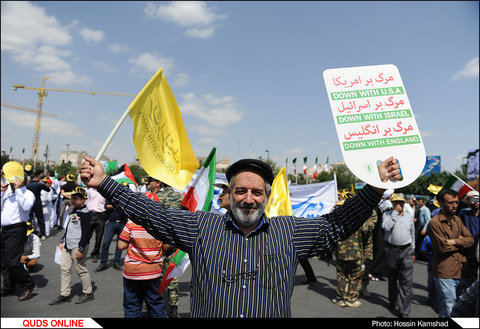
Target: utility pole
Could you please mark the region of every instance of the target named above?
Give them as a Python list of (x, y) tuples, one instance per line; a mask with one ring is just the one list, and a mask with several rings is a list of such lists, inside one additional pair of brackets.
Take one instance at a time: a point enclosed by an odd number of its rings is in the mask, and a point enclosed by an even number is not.
[(46, 145), (45, 154), (44, 152), (45, 159), (44, 174), (46, 175), (48, 172), (48, 157), (49, 153), (48, 144)]

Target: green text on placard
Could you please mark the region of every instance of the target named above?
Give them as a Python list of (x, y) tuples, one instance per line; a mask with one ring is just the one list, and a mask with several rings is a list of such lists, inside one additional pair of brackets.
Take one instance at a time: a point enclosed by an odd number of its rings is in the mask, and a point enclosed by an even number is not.
[(371, 121), (384, 120), (394, 119), (401, 118), (408, 118), (412, 117), (412, 113), (410, 109), (403, 109), (405, 110), (400, 110), (379, 112), (358, 114), (345, 115), (337, 116), (336, 119), (338, 124), (342, 124), (351, 123)]
[(369, 89), (352, 91), (334, 92), (330, 93), (332, 101), (333, 100), (351, 99), (358, 98), (374, 97), (385, 96), (396, 95), (400, 94), (404, 94), (404, 90), (403, 87), (390, 87), (388, 88), (383, 88)]
[(345, 151), (360, 150), (365, 149), (385, 147), (398, 146), (404, 145), (417, 144), (421, 143), (421, 139), (420, 139), (419, 135), (413, 135), (411, 136), (406, 136), (385, 138), (360, 141), (343, 142), (343, 147)]

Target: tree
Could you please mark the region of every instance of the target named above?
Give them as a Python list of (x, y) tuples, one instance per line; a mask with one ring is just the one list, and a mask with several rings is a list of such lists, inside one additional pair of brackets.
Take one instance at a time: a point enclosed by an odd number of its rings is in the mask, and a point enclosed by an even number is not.
[(141, 178), (148, 175), (142, 167), (136, 164), (132, 164), (130, 165), (129, 166), (130, 170), (135, 179), (137, 183), (139, 183), (141, 182)]
[(72, 174), (76, 176), (77, 172), (77, 168), (73, 166), (71, 161), (65, 162), (66, 161), (61, 161), (63, 162), (59, 165), (57, 165), (55, 169), (58, 174), (61, 175), (65, 176), (68, 174)]

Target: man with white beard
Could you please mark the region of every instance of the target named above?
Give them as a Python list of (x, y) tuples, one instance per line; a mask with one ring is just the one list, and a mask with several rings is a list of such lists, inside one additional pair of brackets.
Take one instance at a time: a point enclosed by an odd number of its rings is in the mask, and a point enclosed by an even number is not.
[[(316, 255), (323, 251), (335, 250), (338, 241), (345, 239), (361, 226), (369, 217), (385, 190), (367, 185), (358, 194), (330, 213), (317, 218), (299, 218), (288, 216), (268, 218), (264, 212), (274, 177), (271, 167), (262, 161), (251, 159), (243, 159), (230, 166), (226, 173), (230, 192), (231, 210), (224, 215), (204, 212), (190, 212), (168, 207), (120, 185), (106, 175), (101, 164), (90, 157), (85, 157), (81, 170), (81, 177), (85, 184), (95, 188), (121, 212), (146, 229), (153, 237), (188, 253), (192, 266), (191, 299), (191, 317), (291, 317), (291, 297), (293, 292), (296, 270), (299, 260)], [(377, 167), (382, 181), (397, 181), (401, 178), (397, 161), (392, 156)]]

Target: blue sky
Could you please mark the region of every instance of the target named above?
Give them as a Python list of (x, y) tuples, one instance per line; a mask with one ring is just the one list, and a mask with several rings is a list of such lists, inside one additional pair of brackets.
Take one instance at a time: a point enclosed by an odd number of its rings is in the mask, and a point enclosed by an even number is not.
[[(12, 90), (13, 83), (39, 88), (43, 76), (49, 77), (45, 87), (137, 94), (159, 68), (164, 68), (166, 77), (178, 102), (190, 141), (196, 156), (206, 156), (213, 146), (218, 147), (217, 159), (229, 158), (232, 162), (245, 157), (269, 157), (282, 166), (288, 156), (291, 172), (291, 159), (297, 157), (297, 170), (307, 155), (310, 168), (316, 156), (322, 164), (328, 156), (330, 162), (343, 161), (322, 75), (324, 69), (369, 65), (394, 64), (398, 67), (424, 142), (427, 155), (441, 155), (443, 170), (453, 171), (459, 168), (469, 149), (478, 148), (479, 132), (479, 5), (476, 1), (432, 2), (230, 2), (42, 2), (1, 2), (1, 102), (37, 109), (38, 93), (32, 90)], [(51, 158), (58, 161), (62, 150), (85, 151), (95, 156), (117, 120), (127, 108), (134, 97), (95, 95), (51, 91), (44, 100), (43, 112), (57, 114), (57, 118), (43, 116), (40, 138), (40, 155), (48, 142)], [(35, 114), (1, 107), (1, 149), (7, 151), (13, 146), (14, 157), (19, 158), (23, 147), (27, 156), (31, 154)], [(131, 163), (136, 154), (132, 139), (133, 125), (128, 117), (104, 155), (123, 163)]]

